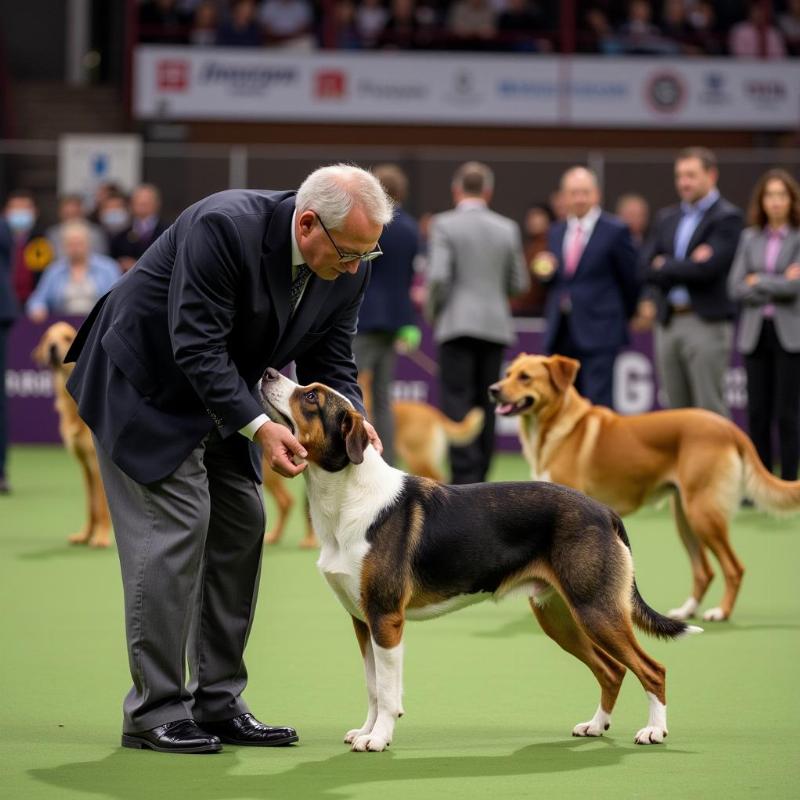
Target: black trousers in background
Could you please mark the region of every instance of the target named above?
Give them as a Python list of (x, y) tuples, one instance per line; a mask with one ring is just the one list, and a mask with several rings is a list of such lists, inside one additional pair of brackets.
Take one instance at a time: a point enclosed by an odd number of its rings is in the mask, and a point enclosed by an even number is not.
[(5, 380), (7, 356), (7, 347), (10, 329), (10, 324), (0, 321), (0, 477), (5, 477), (8, 436), (7, 400), (5, 388)]
[(505, 345), (468, 337), (460, 337), (440, 344), (439, 351), (441, 405), (443, 412), (451, 418), (458, 421), (462, 420), (469, 410), (477, 406), (484, 409), (485, 419), (483, 431), (476, 441), (465, 447), (450, 447), (450, 457), (453, 483), (458, 484), (481, 482), (486, 480), (494, 450), (494, 432), (495, 426), (494, 407), (488, 396), (488, 387), (499, 379)]
[(780, 459), (781, 477), (786, 480), (796, 480), (798, 476), (798, 465), (800, 461), (800, 353), (788, 353), (778, 341), (773, 321), (765, 319), (762, 324), (761, 334), (755, 350), (745, 357), (748, 397), (748, 422), (750, 435), (765, 466), (771, 471), (773, 466), (772, 438), (773, 425), (776, 421), (780, 446)]

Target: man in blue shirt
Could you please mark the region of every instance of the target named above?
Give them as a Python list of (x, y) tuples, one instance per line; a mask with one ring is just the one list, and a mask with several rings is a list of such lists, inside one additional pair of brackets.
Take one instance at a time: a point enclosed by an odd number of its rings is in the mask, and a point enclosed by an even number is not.
[(727, 294), (726, 282), (743, 224), (742, 212), (722, 197), (717, 189), (718, 171), (715, 155), (705, 148), (693, 147), (679, 152), (675, 164), (675, 186), (682, 203), (662, 210), (657, 216), (651, 235), (642, 250), (640, 264), (644, 279), (648, 286), (648, 298), (639, 310), (657, 319), (654, 342), (657, 370), (670, 407), (701, 407), (729, 417), (729, 412), (724, 396), (724, 379), (731, 358), (735, 309)]

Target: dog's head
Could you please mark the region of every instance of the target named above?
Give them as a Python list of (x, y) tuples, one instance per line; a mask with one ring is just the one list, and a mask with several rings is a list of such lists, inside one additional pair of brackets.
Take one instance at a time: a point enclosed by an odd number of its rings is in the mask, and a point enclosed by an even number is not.
[(490, 397), (496, 404), (496, 413), (503, 416), (510, 416), (529, 413), (537, 415), (544, 409), (560, 400), (573, 384), (580, 365), (577, 360), (557, 355), (549, 357), (538, 355), (529, 355), (524, 353), (517, 356), (507, 369), (504, 378), (491, 386), (489, 390)]
[(284, 424), (302, 444), (308, 453), (307, 460), (329, 472), (340, 471), (350, 464), (361, 464), (364, 459), (364, 451), (369, 443), (363, 416), (354, 409), (351, 402), (338, 392), (320, 383), (301, 386), (282, 375), (272, 368), (268, 368), (260, 381), (259, 392), (262, 404), (273, 421)]
[(75, 338), (77, 333), (74, 327), (65, 322), (57, 322), (47, 328), (31, 355), (34, 362), (43, 367), (49, 367), (56, 370), (65, 368), (64, 359), (68, 350)]

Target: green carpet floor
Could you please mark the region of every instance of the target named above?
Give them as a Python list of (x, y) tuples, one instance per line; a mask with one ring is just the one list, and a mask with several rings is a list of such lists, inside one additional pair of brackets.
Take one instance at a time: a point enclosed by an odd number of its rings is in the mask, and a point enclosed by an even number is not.
[[(800, 661), (800, 523), (744, 511), (735, 521), (733, 541), (748, 570), (733, 622), (706, 625), (706, 634), (668, 644), (641, 637), (645, 647), (668, 667), (669, 738), (664, 746), (636, 747), (632, 734), (647, 721), (646, 699), (634, 677), (627, 677), (607, 736), (593, 740), (571, 738), (572, 725), (593, 715), (600, 693), (590, 672), (541, 633), (522, 597), (476, 606), (434, 621), (410, 623), (406, 630), (405, 717), (399, 721), (391, 750), (382, 754), (353, 754), (341, 741), (344, 731), (361, 723), (366, 709), (361, 662), (349, 619), (317, 573), (314, 553), (299, 551), (300, 514), (284, 542), (265, 553), (260, 602), (248, 651), (250, 706), (266, 721), (297, 726), (301, 744), (289, 749), (228, 748), (218, 756), (168, 756), (119, 748), (120, 704), (129, 684), (124, 646), (119, 571), (115, 550), (100, 552), (67, 546), (65, 539), (81, 522), (83, 499), (77, 468), (60, 448), (13, 449), (9, 466), (15, 494), (0, 498), (0, 795), (4, 798), (84, 798), (230, 800), (257, 798), (324, 800), (340, 798), (592, 798), (795, 798), (800, 796), (798, 665)], [(685, 600), (690, 584), (688, 564), (666, 510), (647, 509), (627, 519), (642, 595), (661, 611)], [(498, 457), (494, 479), (525, 479), (525, 467), (520, 457)], [(716, 605), (721, 591), (716, 581), (705, 606)]]

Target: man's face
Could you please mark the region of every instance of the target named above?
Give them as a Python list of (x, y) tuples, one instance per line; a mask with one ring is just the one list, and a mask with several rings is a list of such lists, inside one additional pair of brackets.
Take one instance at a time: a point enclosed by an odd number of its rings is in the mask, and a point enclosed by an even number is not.
[(583, 171), (576, 171), (568, 174), (562, 184), (562, 192), (567, 213), (580, 218), (586, 215), (593, 207), (599, 203), (599, 191), (590, 173)]
[(65, 232), (63, 239), (63, 245), (65, 254), (68, 260), (72, 263), (82, 263), (88, 259), (90, 252), (90, 245), (89, 238), (85, 230), (74, 228)]
[(145, 188), (139, 188), (131, 195), (131, 212), (133, 216), (139, 219), (145, 219), (149, 217), (157, 215), (159, 209), (157, 196), (151, 189)]
[[(327, 234), (314, 210), (306, 210), (297, 216), (295, 222), (295, 233), (299, 249), (306, 263), (313, 272), (324, 280), (334, 280), (346, 272), (353, 274), (359, 269), (360, 257), (355, 255), (367, 253), (375, 249), (383, 227), (370, 221), (360, 207), (354, 207), (338, 230), (329, 228)], [(336, 248), (343, 253), (355, 256), (351, 259), (342, 262)]]
[(717, 175), (717, 170), (713, 167), (707, 170), (700, 159), (696, 157), (677, 160), (675, 167), (675, 183), (677, 192), (681, 200), (688, 203), (695, 203), (707, 195), (716, 185)]

